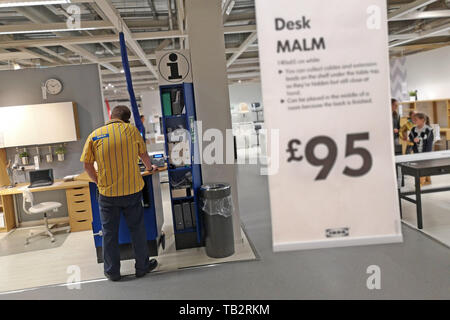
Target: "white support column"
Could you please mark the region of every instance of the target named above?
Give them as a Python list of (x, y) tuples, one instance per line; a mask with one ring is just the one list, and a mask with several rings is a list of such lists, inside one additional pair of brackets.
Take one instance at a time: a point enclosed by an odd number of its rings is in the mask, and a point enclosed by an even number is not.
[[(222, 132), (225, 145), (226, 130), (232, 128), (227, 74), (226, 68), (224, 30), (222, 20), (221, 0), (187, 0), (185, 4), (185, 12), (187, 24), (187, 30), (191, 59), (194, 87), (197, 119), (202, 122), (202, 128), (203, 132), (209, 129), (217, 129)], [(235, 242), (243, 241), (240, 229), (240, 215), (238, 199), (237, 169), (235, 164), (225, 164), (227, 158), (224, 151), (223, 164), (202, 164), (202, 175), (204, 183), (213, 182), (225, 182), (231, 184), (234, 207), (234, 214), (233, 218)], [(206, 142), (202, 146), (203, 150), (210, 142)]]

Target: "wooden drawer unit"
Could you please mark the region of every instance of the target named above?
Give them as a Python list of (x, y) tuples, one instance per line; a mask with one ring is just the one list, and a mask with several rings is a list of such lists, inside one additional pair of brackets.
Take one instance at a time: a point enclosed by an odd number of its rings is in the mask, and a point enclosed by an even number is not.
[(70, 222), (71, 232), (86, 231), (91, 230), (92, 228), (92, 220), (91, 218), (89, 219), (76, 220), (70, 219)]
[(73, 232), (91, 230), (92, 228), (91, 221), (92, 223), (92, 213), (90, 199), (89, 187), (83, 187), (81, 188), (66, 189), (66, 193), (70, 224), (72, 233)]

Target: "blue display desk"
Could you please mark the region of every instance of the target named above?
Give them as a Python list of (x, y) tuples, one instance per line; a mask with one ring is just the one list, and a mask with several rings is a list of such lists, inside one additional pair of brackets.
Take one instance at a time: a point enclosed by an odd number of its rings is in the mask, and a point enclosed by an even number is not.
[[(145, 184), (143, 191), (143, 199), (145, 226), (147, 234), (148, 244), (150, 252), (150, 256), (158, 256), (158, 249), (161, 244), (164, 248), (165, 237), (162, 228), (164, 220), (159, 172), (151, 173), (142, 173)], [(97, 255), (98, 264), (103, 262), (102, 247), (102, 229), (97, 198), (98, 196), (98, 190), (95, 183), (90, 182), (89, 185), (93, 220), (92, 227)], [(125, 260), (134, 259), (134, 253), (131, 242), (130, 233), (123, 215), (121, 215), (119, 230), (119, 244), (121, 260)]]

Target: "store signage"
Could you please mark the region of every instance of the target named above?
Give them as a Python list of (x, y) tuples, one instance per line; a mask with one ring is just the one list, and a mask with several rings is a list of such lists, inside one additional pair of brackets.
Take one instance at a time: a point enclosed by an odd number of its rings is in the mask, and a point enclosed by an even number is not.
[(327, 247), (401, 242), (402, 238), (394, 164), (393, 130), (391, 121), (386, 4), (386, 0), (343, 0), (338, 7), (334, 1), (295, 0), (282, 0), (274, 1), (256, 0), (257, 25), (265, 119), (268, 130), (278, 130), (279, 150), (269, 145), (269, 158), (279, 157), (279, 169), (269, 176), (269, 182), (274, 250), (279, 251)]
[(156, 66), (159, 74), (159, 85), (168, 85), (180, 83), (192, 83), (192, 71), (191, 67), (189, 51), (187, 50), (171, 50), (169, 51), (160, 51), (156, 52), (156, 58), (157, 62)]

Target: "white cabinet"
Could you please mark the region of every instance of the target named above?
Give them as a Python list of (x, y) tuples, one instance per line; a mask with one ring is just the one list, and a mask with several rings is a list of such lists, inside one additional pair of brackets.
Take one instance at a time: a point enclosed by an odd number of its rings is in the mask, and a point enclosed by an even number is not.
[(80, 139), (76, 104), (72, 102), (55, 103), (5, 107), (0, 107), (0, 148), (48, 144), (75, 141)]

